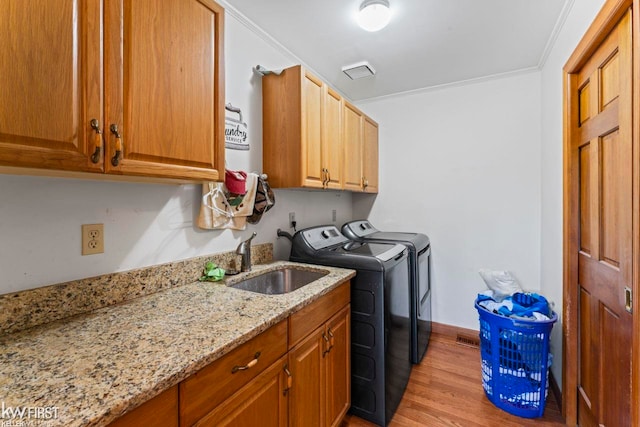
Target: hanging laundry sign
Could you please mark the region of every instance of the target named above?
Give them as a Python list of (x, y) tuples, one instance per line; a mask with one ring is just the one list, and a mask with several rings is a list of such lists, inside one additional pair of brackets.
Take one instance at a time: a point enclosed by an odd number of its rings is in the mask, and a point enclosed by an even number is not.
[(247, 124), (243, 120), (240, 108), (235, 107), (229, 103), (224, 107), (227, 111), (238, 114), (238, 118), (226, 116), (225, 121), (225, 147), (230, 149), (241, 150), (249, 150), (248, 134), (247, 129)]

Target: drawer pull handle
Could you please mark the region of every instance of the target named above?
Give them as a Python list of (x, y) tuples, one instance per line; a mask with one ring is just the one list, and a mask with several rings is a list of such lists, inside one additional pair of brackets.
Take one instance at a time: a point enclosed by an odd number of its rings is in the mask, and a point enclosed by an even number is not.
[(286, 363), (283, 369), (284, 371), (287, 376), (286, 383), (286, 387), (283, 391), (283, 395), (286, 395), (291, 388), (292, 386), (292, 377), (291, 373), (288, 368), (288, 366)]
[(242, 371), (247, 370), (256, 365), (261, 354), (261, 352), (256, 352), (254, 356), (254, 359), (250, 361), (250, 362), (243, 366), (241, 366), (237, 365), (233, 367), (231, 373), (234, 374), (239, 371)]

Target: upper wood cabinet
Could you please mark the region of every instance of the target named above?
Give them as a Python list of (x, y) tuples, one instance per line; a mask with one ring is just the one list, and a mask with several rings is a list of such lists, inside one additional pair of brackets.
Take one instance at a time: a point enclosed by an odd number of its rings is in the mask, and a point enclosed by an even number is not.
[(342, 188), (342, 97), (316, 77), (299, 65), (283, 71), (281, 75), (271, 74), (263, 78), (263, 170), (269, 177), (271, 185), (275, 187)]
[(370, 193), (378, 193), (378, 165), (379, 161), (378, 152), (378, 123), (366, 116), (364, 118), (362, 155), (363, 161), (363, 191)]
[(323, 118), (324, 122), (323, 147), (323, 157), (326, 170), (326, 187), (333, 189), (342, 189), (343, 185), (344, 165), (342, 129), (343, 121), (343, 99), (337, 92), (325, 85), (325, 106)]
[(300, 100), (301, 102), (301, 136), (300, 140), (301, 146), (303, 186), (316, 187), (323, 187), (324, 183), (323, 150), (322, 147), (322, 140), (323, 128), (322, 117), (325, 86), (320, 80), (305, 72), (302, 76), (302, 84)]
[(102, 171), (102, 161), (96, 164), (91, 161), (95, 134), (90, 125), (92, 119), (99, 120), (100, 129), (103, 125), (103, 66), (101, 53), (102, 15), (100, 1), (81, 2), (69, 0), (50, 2), (27, 0), (3, 1), (0, 5), (0, 103), (0, 166), (13, 166), (54, 169), (72, 171)]
[(283, 71), (280, 75), (270, 74), (263, 78), (263, 170), (269, 177), (272, 186), (280, 188), (307, 188), (340, 189), (361, 192), (378, 193), (378, 125), (321, 80), (300, 66), (294, 66)]
[(345, 171), (344, 188), (353, 191), (362, 191), (363, 187), (363, 165), (362, 158), (363, 136), (363, 114), (355, 107), (346, 101), (344, 104), (344, 151)]
[(378, 193), (378, 124), (355, 107), (346, 101), (344, 107), (344, 149), (345, 169), (344, 188), (352, 191), (374, 193)]
[(97, 173), (196, 181), (220, 179), (224, 164), (224, 120), (223, 9), (211, 0), (180, 0), (169, 2), (154, 0), (131, 0), (103, 2), (98, 0), (43, 2), (25, 0), (4, 2), (0, 7), (0, 74), (4, 77), (0, 82), (0, 166)]

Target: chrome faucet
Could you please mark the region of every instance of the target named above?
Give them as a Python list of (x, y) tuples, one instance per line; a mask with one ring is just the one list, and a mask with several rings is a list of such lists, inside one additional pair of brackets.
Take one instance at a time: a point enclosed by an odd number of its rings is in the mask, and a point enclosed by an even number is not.
[(251, 240), (256, 237), (257, 233), (253, 232), (251, 236), (246, 240), (241, 242), (238, 246), (235, 253), (242, 256), (241, 261), (241, 269), (240, 267), (241, 272), (246, 272), (251, 271)]

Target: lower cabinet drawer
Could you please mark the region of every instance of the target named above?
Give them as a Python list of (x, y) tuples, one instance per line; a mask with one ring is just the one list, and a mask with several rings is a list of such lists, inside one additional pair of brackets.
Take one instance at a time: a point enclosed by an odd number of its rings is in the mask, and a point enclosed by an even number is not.
[(194, 427), (287, 427), (288, 409), (286, 392), (287, 388), (287, 357), (284, 356), (265, 370), (253, 380), (238, 391), (197, 422)]
[(180, 383), (180, 426), (192, 426), (226, 399), (250, 381), (286, 353), (287, 349), (287, 321), (285, 320), (238, 347), (229, 353)]

